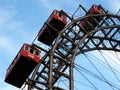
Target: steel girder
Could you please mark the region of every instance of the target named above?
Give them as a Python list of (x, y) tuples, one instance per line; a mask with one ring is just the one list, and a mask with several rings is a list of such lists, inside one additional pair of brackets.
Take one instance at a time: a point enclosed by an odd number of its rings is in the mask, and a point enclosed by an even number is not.
[[(73, 73), (74, 65), (74, 61), (76, 56), (81, 54), (82, 53), (95, 50), (107, 50), (120, 51), (120, 16), (118, 15), (108, 14), (105, 14), (101, 15), (89, 15), (71, 20), (71, 22), (67, 24), (65, 28), (61, 31), (56, 39), (53, 43), (49, 48), (49, 49), (44, 48), (41, 46), (35, 43), (33, 45), (37, 48), (41, 50), (44, 54), (41, 59), (41, 63), (37, 66), (31, 76), (28, 80), (27, 82), (28, 86), (28, 90), (31, 90), (31, 88), (35, 88), (39, 90), (62, 90), (66, 89), (62, 87), (58, 87), (56, 83), (58, 82), (61, 77), (67, 78), (67, 79), (69, 83), (69, 88), (70, 90), (74, 90), (74, 77)], [(97, 24), (97, 26), (91, 30), (87, 30), (83, 28), (82, 31), (80, 28), (82, 27), (78, 24), (83, 20), (87, 18), (92, 18), (94, 19)], [(96, 21), (98, 20), (95, 20), (95, 17), (102, 17), (102, 20), (99, 22)]]

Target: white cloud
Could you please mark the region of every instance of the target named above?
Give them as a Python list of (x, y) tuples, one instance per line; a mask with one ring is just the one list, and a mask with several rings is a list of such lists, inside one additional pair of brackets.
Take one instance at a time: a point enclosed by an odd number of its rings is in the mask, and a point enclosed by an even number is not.
[(0, 36), (0, 40), (1, 44), (0, 45), (0, 49), (3, 49), (7, 51), (7, 53), (12, 54), (16, 52), (17, 48), (13, 41), (14, 40), (10, 40), (12, 39), (1, 35)]
[[(52, 9), (58, 9), (69, 8), (70, 10), (70, 7), (74, 8), (74, 6), (75, 2), (73, 1), (68, 0), (62, 1), (60, 1), (56, 0), (58, 1), (54, 0), (56, 1), (43, 0), (38, 0), (39, 4), (45, 8), (43, 9), (49, 9), (47, 10)], [(73, 5), (73, 3), (74, 3), (74, 4)], [(77, 2), (77, 4), (78, 4), (78, 3)]]
[(110, 8), (108, 8), (109, 11), (109, 9), (113, 11), (111, 12), (117, 12), (120, 8), (120, 0), (116, 0), (112, 1), (114, 0), (109, 0), (108, 3), (108, 4)]
[(105, 51), (103, 52), (102, 53), (106, 60), (108, 60), (108, 63), (112, 66), (110, 67), (114, 67), (116, 70), (119, 66), (120, 68), (120, 54), (119, 56), (120, 52), (109, 51)]
[[(2, 33), (8, 31), (14, 30), (17, 31), (16, 29), (21, 29), (20, 27), (24, 24), (22, 24), (23, 22), (19, 20), (16, 20), (15, 18), (17, 14), (17, 10), (15, 8), (9, 9), (11, 10), (1, 7), (0, 8), (0, 30)], [(18, 30), (18, 31), (19, 31), (20, 30)], [(12, 34), (12, 33), (11, 32), (11, 34)]]
[(10, 20), (15, 16), (16, 12), (14, 8), (10, 10), (2, 7), (0, 7), (0, 26), (4, 25), (4, 24), (8, 23), (9, 19)]
[[(11, 44), (17, 42), (15, 43), (19, 43), (30, 40), (32, 39), (30, 38), (33, 33), (29, 32), (28, 32), (27, 28), (28, 30), (27, 26), (24, 25), (27, 25), (27, 22), (24, 22), (25, 20), (26, 19), (22, 20), (21, 21), (20, 17), (15, 17), (19, 15), (19, 13), (13, 6), (11, 9), (7, 9), (2, 7), (0, 7), (0, 30), (1, 34), (0, 37), (0, 41), (2, 41), (2, 44), (1, 43), (0, 47), (1, 45), (5, 47), (3, 44), (5, 44), (5, 42), (7, 47), (10, 45), (7, 45), (11, 40), (13, 41), (12, 43), (11, 41)], [(11, 39), (10, 41), (9, 39)]]
[(4, 8), (0, 6), (0, 49), (1, 53), (0, 51), (1, 56), (0, 77), (0, 90), (21, 90), (17, 88), (15, 88), (15, 87), (4, 82), (5, 74), (5, 72), (11, 61), (15, 56), (17, 54), (18, 50), (20, 50), (21, 47), (24, 42), (24, 41), (28, 41), (31, 40), (32, 34), (33, 34), (32, 32), (28, 32), (27, 28), (26, 28), (24, 20), (23, 21), (20, 19), (16, 19), (16, 17), (18, 14), (17, 10), (13, 7), (11, 9), (5, 8)]
[(55, 4), (54, 5), (51, 1), (47, 0), (39, 0), (37, 1), (41, 4), (40, 5), (44, 7), (44, 9), (48, 9), (59, 8), (59, 6)]
[(42, 5), (47, 8), (50, 8), (51, 6), (49, 2), (47, 1), (49, 0), (40, 0), (41, 5)]

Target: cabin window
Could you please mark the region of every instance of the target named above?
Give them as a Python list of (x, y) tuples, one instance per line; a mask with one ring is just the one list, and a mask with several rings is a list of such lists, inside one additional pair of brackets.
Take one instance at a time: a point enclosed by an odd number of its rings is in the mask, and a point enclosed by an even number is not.
[(59, 12), (59, 17), (63, 18), (61, 19), (66, 19), (66, 17), (63, 13)]
[(59, 16), (59, 12), (55, 11), (55, 13), (58, 17)]
[(34, 50), (33, 52), (33, 49), (30, 49), (30, 53), (33, 54)]
[(98, 10), (99, 10), (98, 6), (95, 6), (95, 9)]
[(59, 17), (62, 17), (62, 13), (60, 11), (59, 13)]
[(67, 20), (66, 19), (66, 15), (63, 15), (63, 19)]
[(36, 50), (35, 52), (35, 55), (38, 56), (39, 56), (39, 54)]
[(27, 46), (25, 46), (25, 50), (28, 51), (29, 47)]
[(62, 14), (61, 13), (61, 18), (65, 19), (64, 18), (64, 15)]
[(102, 8), (99, 6), (98, 9), (100, 12), (103, 12)]

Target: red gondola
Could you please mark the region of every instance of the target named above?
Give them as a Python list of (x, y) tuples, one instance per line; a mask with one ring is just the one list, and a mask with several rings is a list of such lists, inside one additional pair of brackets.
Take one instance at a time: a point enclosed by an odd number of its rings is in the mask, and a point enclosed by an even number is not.
[(25, 81), (31, 73), (35, 67), (40, 61), (40, 51), (28, 44), (24, 44), (16, 56), (11, 64), (7, 70), (6, 74), (5, 81), (6, 82), (10, 84), (19, 88), (23, 85)]
[(46, 22), (43, 26), (38, 34), (38, 41), (39, 41), (45, 44), (50, 45), (51, 45), (54, 40), (57, 36), (59, 31), (61, 31), (65, 26), (67, 22), (67, 17), (66, 16), (62, 11), (54, 10)]
[[(87, 18), (80, 22), (80, 24), (81, 30), (85, 29), (86, 31), (90, 31), (94, 29), (98, 24), (101, 20), (103, 18), (99, 16), (97, 16), (93, 18), (94, 17), (91, 17)], [(104, 14), (105, 13), (103, 9), (100, 5), (92, 5), (92, 6), (88, 11), (86, 15), (97, 14)]]
[(101, 5), (94, 5), (96, 4), (92, 5), (92, 6), (88, 12), (87, 14), (104, 14), (103, 7), (102, 9)]

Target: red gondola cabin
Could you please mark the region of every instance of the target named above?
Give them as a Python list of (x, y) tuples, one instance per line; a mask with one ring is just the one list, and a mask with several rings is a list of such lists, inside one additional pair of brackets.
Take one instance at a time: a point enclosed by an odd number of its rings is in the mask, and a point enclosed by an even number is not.
[[(79, 29), (84, 30), (85, 28), (86, 31), (90, 31), (94, 29), (98, 24), (101, 20), (103, 18), (99, 16), (95, 16), (97, 17), (91, 17), (87, 18), (80, 22), (80, 26), (81, 28)], [(92, 6), (88, 11), (86, 14), (86, 15), (97, 14), (104, 14), (105, 13), (103, 9), (100, 5), (92, 5)]]
[(40, 51), (28, 44), (24, 44), (16, 56), (11, 64), (7, 70), (6, 74), (5, 81), (6, 82), (10, 84), (19, 88), (23, 85), (25, 81), (31, 73), (35, 67), (40, 61)]
[(66, 16), (62, 11), (54, 10), (46, 22), (41, 29), (38, 34), (38, 41), (39, 41), (45, 44), (50, 45), (51, 45), (54, 40), (57, 36), (59, 31), (61, 31), (65, 26), (67, 22), (67, 17)]

